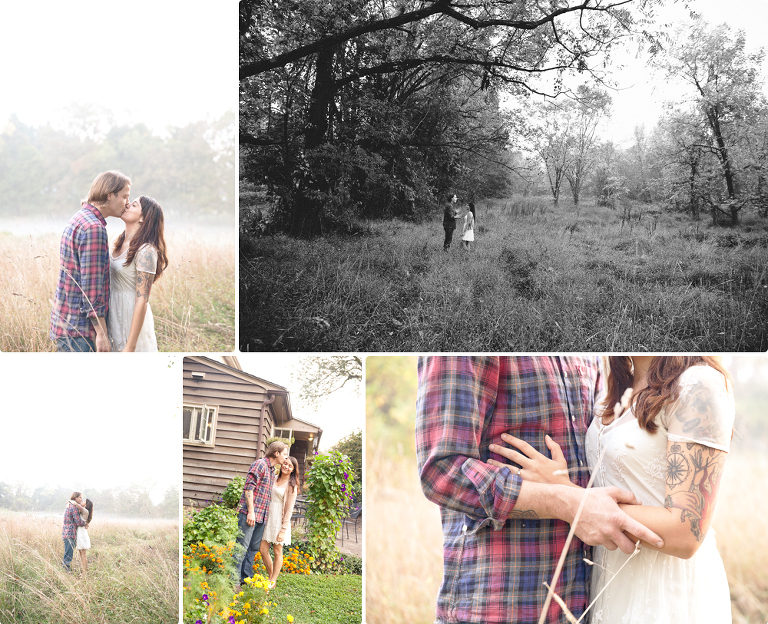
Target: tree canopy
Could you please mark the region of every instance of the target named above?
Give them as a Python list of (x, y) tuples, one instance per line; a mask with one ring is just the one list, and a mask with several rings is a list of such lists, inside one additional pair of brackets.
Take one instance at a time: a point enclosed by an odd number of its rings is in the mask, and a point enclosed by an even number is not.
[(240, 132), (242, 181), (268, 187), (274, 221), (294, 235), (311, 236), (328, 227), (348, 226), (355, 215), (418, 218), (433, 211), (447, 193), (458, 192), (464, 201), (504, 192), (519, 167), (513, 140), (518, 120), (505, 113), (501, 100), (545, 92), (553, 96), (568, 91), (562, 78), (567, 72), (601, 76), (599, 63), (621, 39), (637, 28), (636, 16), (650, 9), (659, 0), (590, 0), (579, 3), (494, 0), (403, 0), (320, 2), (243, 0), (240, 4)]

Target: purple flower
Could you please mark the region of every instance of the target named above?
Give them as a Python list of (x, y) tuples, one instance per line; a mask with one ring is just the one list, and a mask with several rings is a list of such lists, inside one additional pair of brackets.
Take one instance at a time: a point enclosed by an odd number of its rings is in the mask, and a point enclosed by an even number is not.
[(344, 479), (347, 480), (349, 475), (348, 474), (347, 472), (344, 472)]
[(341, 490), (343, 493), (346, 489), (346, 485), (344, 484), (342, 484), (341, 489)]
[(209, 599), (208, 595), (207, 594), (203, 594), (202, 599), (204, 601), (208, 601)]
[(229, 621), (230, 624), (235, 624), (235, 620), (234, 616), (230, 616)]
[(196, 624), (203, 624), (201, 620), (198, 619), (195, 623)]

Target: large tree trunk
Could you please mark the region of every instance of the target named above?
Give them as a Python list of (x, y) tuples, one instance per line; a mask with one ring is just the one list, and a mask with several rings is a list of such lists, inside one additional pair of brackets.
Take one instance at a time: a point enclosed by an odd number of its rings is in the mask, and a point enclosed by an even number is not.
[[(317, 55), (315, 78), (308, 113), (308, 122), (305, 134), (305, 151), (310, 152), (326, 143), (328, 138), (329, 116), (335, 93), (333, 66), (335, 50), (331, 48), (322, 48)], [(310, 237), (320, 232), (322, 227), (321, 218), (322, 202), (312, 191), (326, 193), (329, 187), (328, 182), (320, 172), (312, 171), (300, 179), (294, 201), (290, 230), (291, 236)]]
[(710, 109), (707, 114), (718, 148), (718, 156), (720, 160), (726, 185), (730, 205), (731, 225), (738, 225), (738, 209), (734, 202), (736, 196), (735, 187), (735, 177), (731, 166), (729, 154), (721, 129), (719, 116), (716, 110)]

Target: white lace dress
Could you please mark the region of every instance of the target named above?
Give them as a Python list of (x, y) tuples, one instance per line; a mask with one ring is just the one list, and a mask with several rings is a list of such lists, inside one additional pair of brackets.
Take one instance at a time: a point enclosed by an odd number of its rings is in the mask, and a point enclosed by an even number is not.
[[(276, 543), (278, 534), (283, 527), (283, 519), (285, 500), (285, 496), (288, 483), (281, 486), (273, 485), (267, 522), (262, 539), (270, 543)], [(284, 536), (283, 545), (290, 545), (291, 538), (290, 523), (289, 523)]]
[[(114, 258), (110, 252), (110, 295), (108, 329), (112, 351), (122, 351), (127, 343), (129, 335), (136, 301), (137, 271), (137, 261), (142, 267), (142, 271), (155, 275), (157, 263), (157, 251), (151, 245), (145, 245), (138, 250), (132, 261), (128, 266), (124, 266), (127, 251)], [(157, 341), (155, 336), (153, 314), (149, 303), (147, 303), (146, 315), (136, 345), (136, 352), (158, 352)]]
[[(683, 443), (691, 442), (728, 452), (734, 420), (733, 397), (726, 391), (722, 375), (708, 366), (693, 366), (680, 377), (680, 395), (677, 401), (660, 412), (656, 420), (659, 428), (653, 436), (640, 427), (631, 411), (606, 426), (596, 417), (587, 431), (586, 449), (590, 470), (597, 471), (594, 486), (615, 486), (632, 492), (644, 505), (664, 507), (668, 440)], [(732, 622), (729, 589), (722, 561), (716, 546), (714, 530), (710, 528), (700, 548), (692, 558), (685, 560), (643, 547), (625, 566), (597, 600), (589, 614), (591, 624), (663, 624), (728, 623)], [(595, 547), (593, 556), (591, 596), (595, 597), (629, 557), (619, 550), (609, 551), (602, 547)], [(687, 418), (682, 412), (694, 394), (705, 402), (709, 418)], [(605, 453), (601, 466), (596, 465), (603, 448)]]
[[(78, 526), (76, 532), (76, 549), (80, 550), (91, 549), (91, 544), (88, 531), (84, 526)], [(81, 510), (80, 515), (81, 519), (87, 522), (89, 514), (87, 510)]]

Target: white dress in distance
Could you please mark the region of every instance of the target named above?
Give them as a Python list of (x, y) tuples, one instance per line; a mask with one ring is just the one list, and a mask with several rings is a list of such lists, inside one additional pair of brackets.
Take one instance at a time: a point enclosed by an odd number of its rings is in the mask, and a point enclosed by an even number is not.
[[(270, 543), (276, 543), (278, 534), (283, 526), (283, 516), (286, 490), (288, 486), (288, 482), (282, 486), (273, 485), (267, 522), (262, 539)], [(289, 523), (284, 536), (283, 545), (290, 545), (291, 536), (290, 523)]]
[[(84, 526), (78, 526), (76, 532), (76, 549), (80, 550), (91, 549), (91, 544), (88, 531)], [(85, 509), (80, 512), (80, 516), (82, 520), (87, 522), (89, 514)]]
[[(679, 379), (680, 394), (676, 402), (662, 409), (655, 420), (659, 427), (653, 435), (641, 428), (631, 409), (605, 427), (597, 416), (587, 431), (586, 450), (590, 471), (597, 471), (594, 486), (614, 486), (633, 492), (643, 505), (664, 507), (668, 440), (682, 444), (695, 443), (728, 452), (734, 420), (734, 403), (720, 373), (708, 366), (693, 366), (684, 372)], [(723, 564), (716, 546), (714, 529), (710, 528), (695, 556), (686, 560), (642, 547), (610, 583), (588, 614), (592, 624), (675, 624), (713, 623), (724, 624), (732, 622), (729, 589)], [(620, 550), (610, 551), (602, 547), (594, 547), (590, 596), (596, 597), (605, 584), (630, 557)], [(693, 417), (685, 412), (694, 397), (705, 404)], [(600, 466), (596, 465), (603, 448), (606, 452)], [(701, 418), (702, 413), (708, 413), (708, 418)]]
[[(128, 250), (115, 258), (110, 251), (110, 292), (108, 330), (112, 351), (122, 351), (126, 345), (130, 331), (136, 299), (136, 289), (138, 277), (136, 265), (138, 260), (144, 267), (143, 271), (148, 273), (155, 274), (157, 265), (157, 250), (150, 245), (144, 245), (138, 250), (132, 261), (128, 266), (124, 265)], [(144, 322), (136, 344), (136, 352), (158, 352), (154, 328), (154, 322), (151, 308), (148, 301)]]

